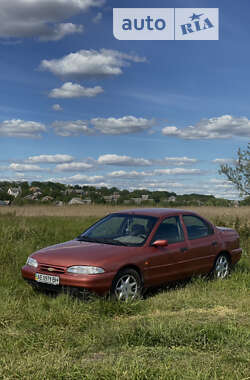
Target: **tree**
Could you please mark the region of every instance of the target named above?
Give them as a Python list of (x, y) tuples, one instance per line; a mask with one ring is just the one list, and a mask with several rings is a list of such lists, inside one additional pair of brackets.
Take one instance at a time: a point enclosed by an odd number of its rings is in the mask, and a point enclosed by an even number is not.
[(242, 196), (247, 195), (245, 196), (250, 196), (250, 143), (248, 143), (247, 149), (243, 150), (239, 149), (238, 152), (238, 157), (234, 165), (234, 166), (225, 165), (221, 165), (219, 170), (219, 174), (225, 175), (229, 181), (233, 183), (240, 192)]

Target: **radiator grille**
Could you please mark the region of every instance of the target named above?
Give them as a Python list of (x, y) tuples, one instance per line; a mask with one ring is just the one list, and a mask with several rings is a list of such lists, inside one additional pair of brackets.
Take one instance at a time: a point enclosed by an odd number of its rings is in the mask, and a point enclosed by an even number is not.
[(44, 272), (54, 274), (60, 274), (65, 273), (65, 268), (63, 267), (51, 265), (44, 264), (40, 264), (39, 268)]

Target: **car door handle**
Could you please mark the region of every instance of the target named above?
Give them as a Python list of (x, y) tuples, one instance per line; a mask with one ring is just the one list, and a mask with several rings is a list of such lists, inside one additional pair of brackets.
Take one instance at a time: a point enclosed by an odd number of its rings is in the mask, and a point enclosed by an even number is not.
[(212, 241), (212, 246), (217, 246), (218, 244), (217, 240), (216, 242), (215, 240), (213, 243)]
[(180, 247), (180, 252), (185, 252), (189, 250), (185, 247), (181, 248)]

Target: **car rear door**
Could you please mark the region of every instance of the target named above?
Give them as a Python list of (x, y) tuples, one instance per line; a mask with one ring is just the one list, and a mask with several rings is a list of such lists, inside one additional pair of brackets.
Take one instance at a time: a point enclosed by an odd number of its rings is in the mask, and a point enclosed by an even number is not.
[(187, 257), (188, 261), (188, 270), (190, 275), (196, 274), (201, 274), (209, 272), (212, 268), (214, 261), (216, 255), (218, 250), (218, 244), (214, 230), (212, 226), (208, 222), (201, 218), (196, 215), (190, 214), (183, 214), (182, 219), (185, 233), (187, 240), (188, 253)]

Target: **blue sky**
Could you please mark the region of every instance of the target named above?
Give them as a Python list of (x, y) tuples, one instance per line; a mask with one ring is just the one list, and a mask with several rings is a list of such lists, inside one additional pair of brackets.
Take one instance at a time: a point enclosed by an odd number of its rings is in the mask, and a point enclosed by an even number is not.
[[(218, 173), (219, 164), (235, 159), (239, 147), (244, 148), (250, 140), (249, 39), (249, 21), (250, 3), (246, 0), (236, 3), (225, 1), (153, 1), (55, 0), (2, 0), (0, 12), (0, 78), (1, 82), (0, 103), (0, 180), (53, 180), (71, 184), (89, 184), (97, 186), (116, 186), (120, 188), (144, 188), (174, 191), (179, 194), (196, 192), (234, 199), (239, 195)], [(220, 8), (220, 41), (119, 41), (113, 37), (113, 7)]]

